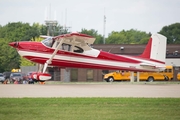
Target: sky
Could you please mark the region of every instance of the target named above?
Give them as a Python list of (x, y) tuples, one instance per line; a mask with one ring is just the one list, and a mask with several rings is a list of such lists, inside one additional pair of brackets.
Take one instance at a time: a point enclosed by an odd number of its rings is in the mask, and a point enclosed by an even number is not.
[[(105, 33), (106, 38), (111, 31), (118, 31), (134, 29), (147, 32), (156, 33), (160, 31), (164, 26), (170, 25), (174, 23), (180, 22), (180, 0), (41, 0), (0, 0), (0, 25), (5, 25), (10, 22), (18, 22), (29, 23), (31, 24), (36, 23), (45, 24), (45, 19), (52, 20), (57, 20), (58, 24), (69, 27), (71, 32), (80, 32), (83, 28), (88, 30), (92, 29), (96, 30), (99, 34), (103, 35)], [(106, 21), (104, 26), (104, 16), (106, 17)]]

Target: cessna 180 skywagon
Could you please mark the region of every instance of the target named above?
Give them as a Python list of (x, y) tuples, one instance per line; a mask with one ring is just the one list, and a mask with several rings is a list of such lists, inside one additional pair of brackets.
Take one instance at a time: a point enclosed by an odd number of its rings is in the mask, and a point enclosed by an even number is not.
[(144, 51), (141, 55), (137, 56), (132, 56), (120, 55), (114, 54), (100, 50), (95, 49), (90, 46), (95, 42), (95, 38), (91, 36), (85, 34), (77, 33), (69, 33), (71, 34), (58, 35), (60, 36), (46, 38), (40, 42), (25, 41), (19, 42), (12, 42), (8, 44), (13, 47), (17, 50), (20, 55), (29, 60), (43, 65), (43, 67), (39, 68), (38, 72), (33, 73), (33, 79), (38, 81), (45, 81), (51, 79), (51, 75), (46, 73), (47, 65), (56, 66), (66, 68), (64, 67), (83, 68), (107, 69), (116, 70), (140, 71), (161, 71), (165, 69), (165, 63), (166, 41), (166, 37), (160, 34), (156, 34), (152, 35)]

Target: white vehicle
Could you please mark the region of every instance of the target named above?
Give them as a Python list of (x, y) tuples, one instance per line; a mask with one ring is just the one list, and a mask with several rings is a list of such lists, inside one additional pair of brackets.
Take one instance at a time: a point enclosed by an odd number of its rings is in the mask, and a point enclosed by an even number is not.
[(3, 83), (5, 79), (4, 75), (1, 73), (0, 74), (0, 82), (2, 82)]

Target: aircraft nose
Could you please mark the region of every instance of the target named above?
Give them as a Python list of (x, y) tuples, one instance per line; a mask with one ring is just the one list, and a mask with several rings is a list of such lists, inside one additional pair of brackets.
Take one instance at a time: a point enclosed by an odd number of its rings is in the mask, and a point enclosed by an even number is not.
[(15, 48), (19, 47), (18, 46), (18, 42), (12, 42), (10, 43), (9, 44), (9, 45)]

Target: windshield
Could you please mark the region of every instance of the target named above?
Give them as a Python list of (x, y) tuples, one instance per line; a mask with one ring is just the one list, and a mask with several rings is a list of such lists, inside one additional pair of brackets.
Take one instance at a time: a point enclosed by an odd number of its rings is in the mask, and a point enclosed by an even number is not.
[(51, 37), (49, 37), (45, 39), (41, 42), (46, 46), (49, 47), (52, 47), (53, 41)]

